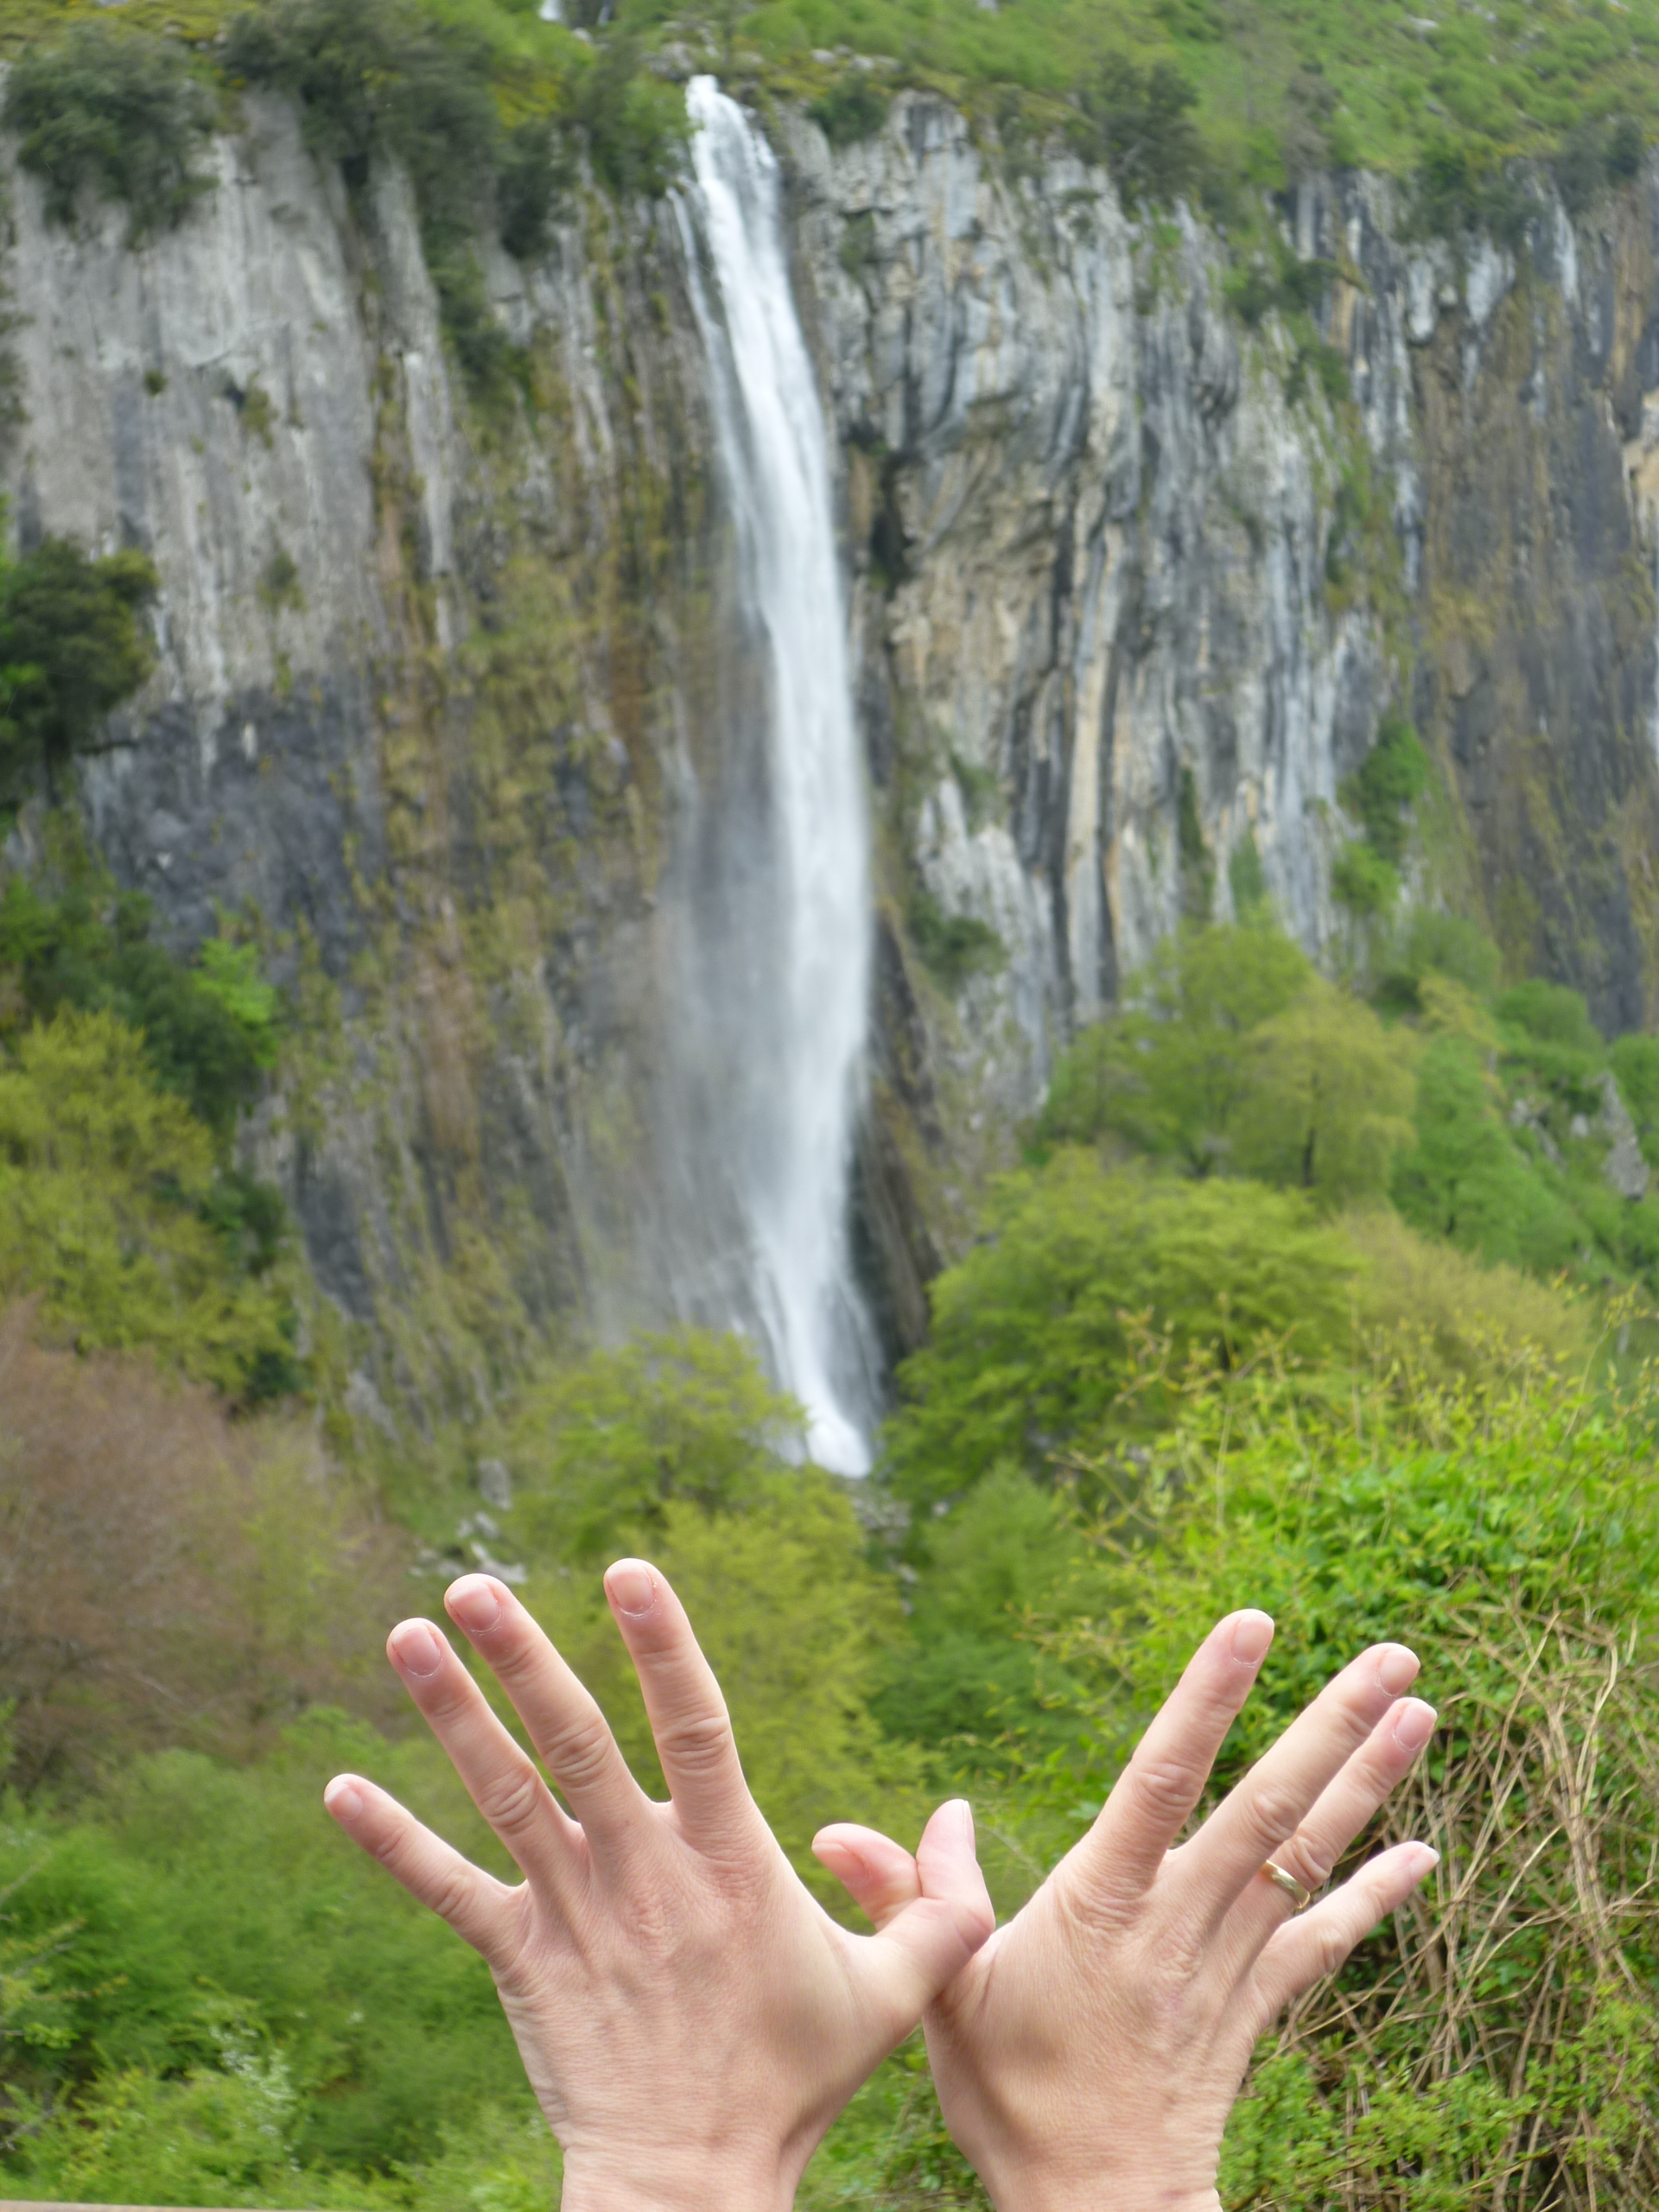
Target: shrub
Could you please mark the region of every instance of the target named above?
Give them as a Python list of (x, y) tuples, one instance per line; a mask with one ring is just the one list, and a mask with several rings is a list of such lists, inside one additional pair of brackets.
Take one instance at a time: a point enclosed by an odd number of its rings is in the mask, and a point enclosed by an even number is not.
[(1143, 69), (1122, 55), (1109, 57), (1082, 97), (1080, 123), (1074, 135), (1084, 156), (1103, 162), (1128, 206), (1167, 205), (1196, 188), (1201, 175), (1201, 141), (1191, 118), (1198, 96), (1192, 86), (1173, 62), (1161, 60)]
[(1336, 900), (1360, 918), (1376, 919), (1391, 912), (1399, 895), (1400, 883), (1395, 869), (1363, 842), (1351, 840), (1340, 849), (1332, 869), (1332, 891)]
[(497, 223), (500, 238), (507, 251), (522, 261), (535, 261), (544, 252), (550, 241), (554, 208), (569, 179), (570, 165), (556, 130), (550, 121), (541, 119), (523, 123), (507, 134), (502, 145), (496, 181)]
[(1, 112), (7, 127), (19, 135), (19, 162), (42, 181), (48, 215), (61, 225), (73, 224), (85, 193), (126, 207), (134, 244), (181, 220), (210, 182), (197, 165), (213, 119), (212, 98), (178, 47), (158, 38), (92, 22), (77, 25), (56, 45), (28, 49), (13, 63)]
[[(281, 1031), (277, 993), (259, 974), (256, 948), (215, 938), (204, 944), (192, 969), (152, 941), (150, 904), (139, 894), (116, 894), (102, 886), (74, 881), (53, 898), (19, 876), (0, 895), (0, 974), (13, 985), (16, 1014), (48, 1020), (61, 1007), (106, 1009), (141, 1035), (149, 1065), (162, 1087), (187, 1101), (199, 1119), (221, 1140), (229, 1137), (238, 1114), (257, 1096), (262, 1074), (275, 1064)], [(11, 1027), (0, 1007), (0, 1037)]]
[(575, 80), (571, 95), (572, 111), (584, 134), (594, 175), (617, 195), (661, 196), (679, 176), (690, 132), (683, 94), (641, 69), (638, 41), (623, 30), (607, 39), (596, 58)]
[(976, 916), (948, 913), (926, 891), (918, 887), (912, 894), (906, 914), (911, 939), (922, 963), (947, 992), (957, 993), (974, 976), (998, 972), (1007, 963), (1007, 950), (995, 930)]
[(619, 1350), (597, 1351), (572, 1365), (550, 1367), (530, 1382), (493, 1446), (512, 1471), (517, 1495), (512, 1532), (531, 1552), (594, 1566), (610, 1558), (625, 1541), (653, 1541), (670, 1504), (681, 1500), (710, 1513), (734, 1510), (759, 1501), (780, 1470), (804, 1457), (804, 1415), (766, 1382), (749, 1344), (741, 1337), (689, 1332), (638, 1338)]
[(213, 1139), (183, 1102), (156, 1085), (139, 1037), (107, 1012), (67, 1008), (21, 1034), (11, 1066), (0, 1062), (0, 1297), (37, 1296), (43, 1322), (90, 1348), (153, 1347), (167, 1363), (232, 1392), (247, 1392), (255, 1375), (292, 1371), (289, 1308), (276, 1284), (249, 1281), (204, 1212), (215, 1185)]
[(1425, 789), (1429, 772), (1428, 759), (1412, 725), (1397, 714), (1383, 717), (1375, 744), (1344, 790), (1344, 801), (1362, 820), (1368, 845), (1381, 861), (1397, 869), (1405, 852), (1407, 837), (1406, 814)]
[(1314, 1360), (1344, 1345), (1351, 1332), (1350, 1294), (1358, 1264), (1340, 1239), (1319, 1226), (1303, 1198), (1247, 1183), (1200, 1183), (1104, 1171), (1092, 1155), (1068, 1150), (1039, 1173), (1007, 1177), (995, 1191), (982, 1242), (932, 1285), (932, 1339), (899, 1370), (902, 1402), (885, 1436), (887, 1474), (902, 1497), (931, 1500), (966, 1489), (1004, 1459), (1038, 1471), (1109, 1421), (1122, 1429), (1158, 1418), (1155, 1391), (1124, 1400), (1143, 1323), (1166, 1335), (1176, 1362), (1199, 1351), (1232, 1366), (1282, 1344)]
[(106, 715), (143, 684), (153, 667), (154, 653), (139, 619), (156, 589), (156, 574), (146, 556), (130, 550), (93, 561), (65, 539), (48, 539), (38, 549), (17, 560), (0, 560), (0, 772), (42, 761), (51, 774), (93, 738)]
[(853, 70), (836, 79), (808, 108), (808, 114), (817, 122), (832, 147), (840, 148), (872, 137), (885, 125), (890, 101), (877, 87), (868, 72)]

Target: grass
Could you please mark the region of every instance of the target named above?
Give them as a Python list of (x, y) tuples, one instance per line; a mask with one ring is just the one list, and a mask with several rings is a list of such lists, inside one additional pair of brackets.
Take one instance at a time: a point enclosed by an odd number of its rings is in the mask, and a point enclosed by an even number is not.
[[(1490, 8), (1457, 0), (1424, 0), (1421, 15), (1387, 0), (1007, 0), (993, 14), (971, 0), (768, 0), (746, 11), (714, 0), (622, 0), (617, 22), (648, 48), (703, 30), (730, 56), (728, 77), (821, 99), (843, 74), (850, 52), (886, 60), (889, 82), (936, 87), (983, 121), (1065, 126), (1110, 58), (1174, 64), (1198, 94), (1194, 117), (1213, 181), (1272, 187), (1296, 167), (1331, 159), (1407, 175), (1445, 160), (1448, 146), (1481, 174), (1516, 156), (1554, 156), (1594, 125), (1627, 116), (1645, 131), (1659, 127), (1659, 0), (1498, 0)], [(568, 111), (595, 49), (566, 28), (541, 22), (533, 0), (421, 0), (432, 18), (488, 46), (505, 120)], [(201, 48), (203, 62), (243, 0), (132, 0), (115, 16), (92, 0), (0, 0), (0, 53), (10, 54), (86, 17), (172, 34)]]

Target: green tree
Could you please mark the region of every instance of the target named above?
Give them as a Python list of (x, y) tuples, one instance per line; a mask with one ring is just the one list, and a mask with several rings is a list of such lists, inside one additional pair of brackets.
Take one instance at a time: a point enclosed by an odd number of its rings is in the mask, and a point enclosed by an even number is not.
[(14, 1065), (0, 1064), (0, 1296), (36, 1295), (47, 1326), (67, 1331), (87, 1347), (153, 1346), (167, 1363), (232, 1391), (245, 1390), (264, 1363), (290, 1368), (285, 1302), (275, 1287), (245, 1280), (201, 1210), (215, 1182), (213, 1138), (183, 1102), (156, 1085), (139, 1037), (108, 1013), (64, 1009), (52, 1021), (27, 1029), (17, 1040)]
[(1146, 1151), (1176, 1157), (1192, 1173), (1205, 1175), (1226, 1160), (1234, 1113), (1249, 1084), (1247, 1038), (1258, 1025), (1287, 1008), (1314, 974), (1304, 953), (1263, 913), (1240, 925), (1187, 928), (1159, 944), (1146, 969), (1129, 980), (1122, 1013), (1082, 1035), (1058, 1063), (1039, 1127), (1039, 1138), (1050, 1143), (1088, 1141), (1110, 1133)]
[(0, 562), (0, 771), (42, 761), (51, 776), (95, 735), (105, 717), (143, 683), (153, 667), (153, 651), (139, 618), (156, 590), (156, 573), (146, 556), (129, 550), (93, 560), (66, 539), (51, 539), (20, 559)]
[(798, 1406), (767, 1384), (750, 1344), (741, 1337), (689, 1331), (639, 1338), (570, 1364), (551, 1365), (530, 1382), (494, 1445), (516, 1478), (513, 1536), (535, 1551), (592, 1565), (607, 1560), (625, 1535), (636, 1541), (654, 1536), (671, 1503), (680, 1499), (712, 1512), (761, 1501), (778, 1473), (804, 1457), (804, 1418)]
[(1567, 1202), (1520, 1152), (1499, 1115), (1496, 1091), (1473, 1046), (1458, 1037), (1433, 1037), (1422, 1054), (1415, 1110), (1416, 1142), (1396, 1156), (1392, 1186), (1394, 1202), (1408, 1222), (1484, 1257), (1545, 1273), (1571, 1266), (1586, 1239), (1586, 1232)]
[(19, 137), (19, 159), (44, 185), (48, 213), (59, 224), (73, 224), (86, 191), (129, 209), (130, 239), (135, 242), (179, 222), (211, 182), (198, 164), (213, 122), (213, 99), (181, 48), (156, 37), (94, 22), (76, 24), (58, 44), (29, 48), (13, 62), (4, 95), (3, 121)]
[(1168, 1335), (1177, 1360), (1198, 1351), (1235, 1365), (1269, 1344), (1284, 1344), (1311, 1359), (1339, 1349), (1350, 1335), (1356, 1261), (1338, 1236), (1321, 1227), (1304, 1197), (1251, 1184), (1107, 1173), (1091, 1154), (1067, 1150), (1041, 1171), (1009, 1176), (997, 1188), (987, 1214), (987, 1237), (932, 1286), (932, 1339), (900, 1369), (901, 1403), (886, 1434), (887, 1470), (899, 1494), (920, 1501), (963, 1491), (1004, 1459), (1034, 1471), (1115, 1416), (1131, 1422), (1155, 1416), (1155, 1399), (1118, 1409), (1144, 1325)]
[(1241, 1093), (1233, 1112), (1231, 1159), (1237, 1171), (1268, 1183), (1306, 1190), (1325, 1209), (1385, 1195), (1393, 1157), (1410, 1139), (1414, 1085), (1410, 1033), (1389, 1031), (1364, 1002), (1316, 977), (1283, 1009), (1249, 1031), (1240, 1058)]

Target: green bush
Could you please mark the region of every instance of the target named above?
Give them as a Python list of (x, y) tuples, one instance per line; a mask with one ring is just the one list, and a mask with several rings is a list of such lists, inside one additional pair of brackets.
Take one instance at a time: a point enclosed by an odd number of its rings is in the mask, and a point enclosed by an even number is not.
[(19, 138), (18, 160), (43, 184), (48, 216), (63, 225), (74, 223), (86, 194), (127, 207), (132, 243), (177, 225), (210, 183), (197, 164), (213, 124), (213, 102), (180, 48), (161, 39), (94, 22), (77, 24), (56, 44), (27, 49), (12, 65), (0, 116)]
[(1247, 1039), (1259, 1025), (1288, 1008), (1314, 974), (1307, 958), (1260, 908), (1238, 926), (1189, 927), (1157, 946), (1147, 966), (1127, 982), (1122, 1011), (1109, 1021), (1084, 1032), (1058, 1063), (1037, 1131), (1039, 1144), (1089, 1142), (1109, 1134), (1155, 1155), (1174, 1157), (1193, 1173), (1206, 1174), (1224, 1161), (1236, 1108), (1246, 1085)]
[(1096, 77), (1084, 89), (1074, 139), (1080, 152), (1106, 167), (1128, 207), (1166, 206), (1194, 192), (1202, 175), (1202, 143), (1192, 117), (1198, 99), (1192, 84), (1173, 61), (1162, 59), (1143, 68), (1122, 54), (1113, 54), (1103, 62)]
[(931, 1287), (932, 1338), (899, 1370), (901, 1403), (886, 1434), (886, 1474), (901, 1497), (929, 1502), (965, 1490), (1004, 1460), (1038, 1472), (1106, 1421), (1131, 1428), (1158, 1415), (1155, 1393), (1119, 1405), (1135, 1364), (1142, 1324), (1168, 1336), (1176, 1360), (1199, 1352), (1236, 1365), (1281, 1344), (1310, 1360), (1339, 1351), (1351, 1336), (1351, 1292), (1358, 1264), (1339, 1238), (1320, 1226), (1305, 1198), (1247, 1182), (1201, 1182), (1105, 1171), (1091, 1154), (1065, 1150), (1043, 1170), (1005, 1178), (988, 1207), (985, 1239)]
[(93, 560), (66, 540), (48, 539), (35, 550), (17, 559), (0, 558), (0, 778), (43, 763), (50, 777), (93, 739), (106, 715), (143, 684), (154, 665), (153, 648), (139, 619), (157, 589), (156, 574), (147, 556), (131, 550)]
[(955, 994), (976, 976), (999, 972), (1007, 963), (1007, 950), (995, 929), (976, 916), (948, 913), (926, 891), (918, 887), (912, 893), (906, 915), (910, 938), (922, 963), (946, 991)]
[(256, 948), (213, 938), (204, 944), (192, 969), (153, 942), (150, 904), (141, 894), (117, 894), (105, 887), (74, 881), (53, 898), (21, 877), (13, 877), (0, 895), (0, 979), (10, 985), (11, 1014), (0, 1003), (0, 1039), (18, 1027), (18, 1017), (47, 1020), (61, 1007), (108, 1010), (140, 1035), (151, 1068), (162, 1087), (187, 1101), (198, 1118), (221, 1140), (228, 1138), (239, 1115), (258, 1095), (262, 1075), (275, 1064), (281, 1033), (276, 991), (260, 976)]
[(613, 33), (601, 46), (595, 60), (574, 80), (571, 109), (584, 134), (594, 175), (618, 195), (661, 196), (681, 174), (690, 130), (682, 92), (641, 69), (639, 41), (626, 30)]
[(153, 1346), (166, 1363), (236, 1394), (292, 1374), (291, 1318), (286, 1299), (273, 1281), (249, 1278), (210, 1217), (217, 1169), (213, 1138), (181, 1100), (156, 1085), (140, 1037), (109, 1013), (64, 1007), (53, 1020), (22, 1031), (10, 1065), (0, 1059), (0, 1298), (38, 1297), (43, 1322), (88, 1347)]
[(1407, 815), (1426, 787), (1429, 774), (1429, 760), (1412, 725), (1396, 713), (1384, 716), (1373, 747), (1344, 790), (1344, 801), (1362, 821), (1367, 844), (1381, 861), (1397, 869), (1405, 854), (1408, 832)]
[(890, 102), (866, 72), (855, 70), (836, 79), (826, 91), (809, 105), (808, 114), (817, 122), (832, 147), (841, 148), (869, 138), (880, 130), (887, 118)]

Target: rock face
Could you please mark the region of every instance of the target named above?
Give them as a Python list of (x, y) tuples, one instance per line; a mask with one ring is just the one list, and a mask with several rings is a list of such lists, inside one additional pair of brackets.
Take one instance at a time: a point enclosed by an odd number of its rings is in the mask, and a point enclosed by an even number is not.
[[(1332, 263), (1315, 346), (1229, 303), (1222, 248), (1192, 218), (1128, 220), (1103, 179), (1068, 162), (1011, 178), (939, 102), (905, 95), (879, 137), (834, 154), (804, 119), (784, 119), (799, 304), (838, 441), (849, 610), (875, 822), (879, 976), (855, 1226), (890, 1350), (916, 1340), (928, 1272), (952, 1250), (1058, 1047), (1179, 918), (1267, 891), (1310, 949), (1338, 954), (1351, 925), (1331, 895), (1345, 784), (1391, 705), (1412, 712), (1440, 767), (1413, 886), (1482, 911), (1512, 959), (1582, 987), (1604, 1025), (1633, 1027), (1659, 1014), (1655, 564), (1659, 537), (1659, 188), (1649, 181), (1573, 226), (1550, 201), (1520, 249), (1408, 245), (1386, 183), (1363, 176), (1304, 188), (1285, 219), (1297, 252)], [(685, 1189), (663, 1042), (683, 906), (688, 790), (720, 791), (730, 703), (753, 676), (713, 449), (706, 375), (674, 210), (582, 201), (540, 267), (490, 260), (490, 294), (515, 349), (511, 377), (469, 393), (446, 353), (406, 188), (387, 173), (357, 202), (305, 152), (291, 111), (251, 98), (243, 135), (216, 145), (217, 184), (179, 231), (132, 253), (113, 215), (74, 237), (47, 226), (34, 182), (17, 176), (9, 277), (29, 419), (9, 465), (16, 529), (148, 549), (162, 573), (156, 677), (80, 772), (88, 830), (119, 879), (148, 891), (181, 945), (231, 912), (257, 930), (299, 1012), (283, 1079), (253, 1144), (290, 1194), (324, 1299), (316, 1325), (401, 1414), (488, 1393), (531, 1340), (696, 1305), (662, 1268), (704, 1197)], [(27, 865), (40, 824), (26, 809), (8, 851)]]

